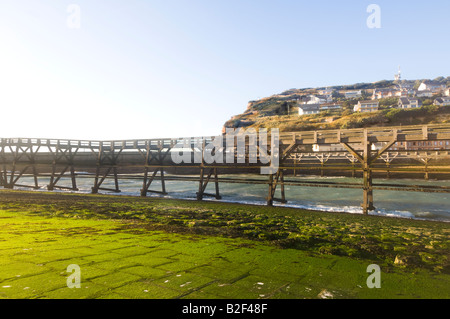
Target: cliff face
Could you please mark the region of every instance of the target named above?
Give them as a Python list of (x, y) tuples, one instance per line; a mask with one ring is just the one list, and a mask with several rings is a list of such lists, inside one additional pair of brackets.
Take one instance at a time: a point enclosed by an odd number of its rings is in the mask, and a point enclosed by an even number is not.
[[(407, 87), (413, 93), (423, 80), (414, 80), (412, 81), (381, 81), (373, 83), (361, 83), (350, 85), (317, 88), (291, 89), (284, 92), (257, 100), (249, 101), (244, 112), (234, 116), (223, 124), (223, 132), (228, 128), (244, 128), (248, 127), (259, 128), (278, 128), (282, 131), (291, 131), (344, 128), (357, 128), (371, 126), (404, 125), (435, 123), (450, 123), (450, 106), (444, 107), (433, 106), (433, 101), (440, 94), (436, 94), (431, 98), (419, 98), (424, 106), (417, 109), (403, 110), (397, 108), (398, 97), (379, 98), (380, 108), (378, 112), (363, 113), (353, 112), (353, 106), (361, 100), (371, 100), (374, 90), (387, 89), (398, 90)], [(340, 104), (342, 109), (322, 112), (318, 114), (299, 115), (299, 106), (310, 101), (312, 95), (317, 96), (328, 96), (328, 102)], [(361, 91), (361, 96), (354, 98), (346, 98), (344, 93), (352, 90)], [(444, 84), (450, 84), (450, 77), (445, 78), (439, 77)]]

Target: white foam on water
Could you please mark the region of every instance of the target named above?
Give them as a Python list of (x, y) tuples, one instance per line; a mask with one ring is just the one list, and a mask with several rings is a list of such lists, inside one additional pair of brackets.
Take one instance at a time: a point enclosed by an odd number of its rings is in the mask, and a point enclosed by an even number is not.
[[(312, 192), (313, 188), (306, 187), (291, 195), (306, 199), (304, 201), (292, 200), (285, 204), (274, 201), (274, 206), (279, 207), (287, 207), (318, 211), (357, 214), (363, 214), (362, 209), (356, 202), (352, 194), (344, 198), (344, 194), (336, 192), (333, 199), (328, 194), (320, 195), (316, 191)], [(395, 197), (394, 205), (388, 201), (383, 202), (379, 200), (379, 207), (373, 211), (369, 212), (369, 215), (412, 219), (431, 220), (450, 222), (450, 215), (446, 208), (446, 204), (440, 205), (433, 210), (430, 205), (434, 203), (432, 198), (426, 203), (420, 203), (420, 198), (417, 204), (421, 204), (422, 208), (412, 202), (405, 206), (405, 203), (396, 202), (400, 197)], [(221, 193), (222, 199), (218, 200), (212, 197), (204, 197), (203, 200), (210, 201), (247, 204), (252, 205), (265, 206), (266, 202), (264, 198), (265, 194), (265, 188), (261, 186), (239, 184), (231, 186), (224, 184), (225, 187), (221, 188)], [(170, 193), (166, 195), (151, 193), (146, 194), (149, 197), (191, 200), (196, 200), (196, 183), (184, 182), (167, 182), (165, 186), (170, 185)], [(140, 196), (141, 181), (122, 179), (120, 182), (121, 193), (116, 193), (99, 190), (100, 194), (131, 196)], [(73, 193), (88, 194), (92, 192), (93, 178), (89, 178), (77, 180), (77, 186), (80, 191), (75, 191), (60, 189), (55, 189), (54, 192), (65, 193)], [(110, 181), (105, 181), (104, 186), (114, 188)], [(161, 185), (155, 180), (154, 189), (158, 189)], [(398, 205), (408, 209), (396, 209), (390, 208)], [(35, 191), (47, 191), (46, 185)], [(60, 180), (70, 186), (70, 179)], [(30, 190), (29, 188), (17, 187), (17, 189)], [(32, 178), (27, 184), (33, 184)], [(318, 198), (323, 195), (322, 202)], [(39, 183), (45, 185), (44, 180)], [(382, 195), (385, 200), (387, 195)], [(340, 177), (328, 177), (329, 179)], [(413, 211), (408, 211), (410, 207)], [(406, 199), (410, 199), (409, 195)], [(382, 205), (386, 205), (383, 209)]]

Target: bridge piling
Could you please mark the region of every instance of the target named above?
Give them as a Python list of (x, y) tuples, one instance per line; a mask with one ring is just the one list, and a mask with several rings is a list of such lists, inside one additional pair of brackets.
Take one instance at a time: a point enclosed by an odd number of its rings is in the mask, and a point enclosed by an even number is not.
[[(197, 200), (202, 200), (204, 196), (213, 197), (217, 199), (221, 199), (221, 197), (219, 191), (219, 181), (218, 177), (217, 170), (216, 168), (209, 168), (209, 170), (207, 174), (205, 180), (205, 174), (206, 168), (202, 166), (200, 169), (200, 173), (199, 186), (198, 192), (196, 193), (197, 197)], [(213, 173), (214, 175), (215, 194), (205, 193), (206, 189), (209, 182)]]

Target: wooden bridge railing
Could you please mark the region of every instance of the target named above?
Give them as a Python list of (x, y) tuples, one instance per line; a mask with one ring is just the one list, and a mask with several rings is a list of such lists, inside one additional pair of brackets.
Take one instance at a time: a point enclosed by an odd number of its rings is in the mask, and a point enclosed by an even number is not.
[[(351, 143), (361, 143), (366, 135), (370, 142), (387, 142), (394, 138), (399, 141), (445, 140), (450, 140), (450, 124), (430, 124), (428, 125), (420, 125), (393, 127), (381, 127), (349, 129), (324, 130), (316, 131), (282, 132), (279, 135), (281, 144), (288, 144), (295, 139), (298, 142), (304, 144), (316, 144)], [(50, 139), (42, 138), (0, 138), (0, 144), (7, 146), (33, 146), (95, 148), (134, 149), (163, 145), (167, 147), (172, 147), (178, 143), (182, 143), (185, 137), (178, 138), (139, 139), (129, 140), (113, 140), (109, 141), (95, 140)], [(208, 136), (206, 137), (190, 137), (192, 144), (196, 144), (200, 140), (212, 141), (216, 136)], [(270, 130), (267, 135), (270, 137)]]

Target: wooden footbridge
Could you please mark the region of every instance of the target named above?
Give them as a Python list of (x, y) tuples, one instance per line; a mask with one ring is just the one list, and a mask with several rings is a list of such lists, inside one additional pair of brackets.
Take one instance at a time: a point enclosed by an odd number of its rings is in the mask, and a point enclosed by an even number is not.
[[(297, 186), (358, 188), (363, 190), (362, 208), (365, 214), (374, 209), (373, 189), (449, 193), (450, 187), (433, 185), (377, 184), (373, 182), (374, 176), (397, 174), (421, 174), (426, 178), (431, 174), (450, 174), (450, 125), (427, 125), (423, 126), (380, 127), (362, 129), (280, 132), (277, 145), (270, 143), (272, 136), (269, 131), (266, 152), (271, 155), (277, 147), (279, 164), (276, 170), (262, 178), (248, 178), (249, 173), (260, 174), (260, 168), (270, 166), (254, 160), (261, 156), (261, 149), (252, 147), (256, 141), (244, 137), (246, 153), (237, 150), (239, 134), (215, 137), (178, 138), (101, 141), (23, 138), (2, 138), (0, 146), (0, 186), (7, 188), (22, 187), (77, 190), (77, 179), (81, 177), (80, 171), (89, 172), (94, 179), (92, 193), (103, 191), (120, 192), (121, 179), (137, 178), (142, 180), (141, 197), (150, 193), (167, 194), (166, 181), (189, 181), (198, 183), (197, 199), (201, 201), (205, 195), (220, 199), (219, 183), (268, 184), (267, 204), (272, 206), (274, 201), (286, 202), (285, 185)], [(322, 181), (309, 181), (289, 177), (298, 174), (318, 174), (326, 172), (336, 175), (361, 175), (362, 183), (341, 183)], [(223, 152), (232, 161), (207, 163), (204, 157), (207, 146), (219, 141), (213, 153)], [(189, 157), (191, 162), (175, 163), (172, 155), (180, 150), (180, 144), (192, 151)], [(409, 149), (400, 146), (410, 142), (419, 145), (436, 145), (435, 149)], [(208, 183), (214, 183), (215, 194), (205, 193)], [(32, 177), (33, 185), (20, 183), (24, 176)], [(71, 186), (58, 185), (62, 178), (70, 178)], [(102, 185), (106, 179), (114, 181), (114, 188), (109, 188)], [(152, 183), (160, 180), (161, 190), (151, 189)], [(39, 185), (40, 177), (45, 177), (49, 184)], [(275, 196), (278, 187), (280, 198)], [(233, 141), (230, 147), (225, 141)]]

